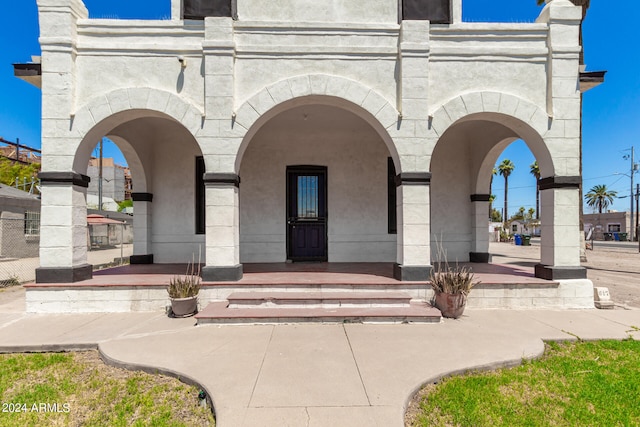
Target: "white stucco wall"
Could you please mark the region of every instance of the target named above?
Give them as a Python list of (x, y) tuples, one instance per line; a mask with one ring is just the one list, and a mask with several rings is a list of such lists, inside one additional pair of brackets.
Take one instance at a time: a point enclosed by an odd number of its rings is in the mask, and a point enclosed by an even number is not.
[(240, 240), (241, 262), (282, 262), (286, 260), (286, 170), (288, 165), (307, 165), (326, 166), (328, 170), (328, 254), (330, 262), (395, 262), (396, 234), (388, 234), (387, 213), (387, 160), (389, 153), (382, 140), (370, 126), (353, 114), (336, 107), (315, 105), (295, 108), (280, 114), (264, 125), (251, 141), (243, 157), (240, 172)]
[(243, 20), (298, 22), (352, 22), (365, 23), (374, 22), (378, 23), (383, 22), (398, 23), (398, 0), (368, 0), (365, 8), (361, 2), (355, 2), (351, 0), (327, 0), (323, 1), (311, 0), (282, 0), (266, 2), (259, 0), (239, 0), (237, 4), (238, 12), (238, 19)]
[(193, 139), (184, 130), (176, 129), (158, 136), (152, 143), (154, 148), (152, 182), (155, 190), (153, 201), (152, 246), (154, 257), (154, 262), (163, 263), (188, 262), (192, 260), (192, 254), (198, 257), (199, 248), (204, 252), (204, 235), (195, 235), (195, 172), (196, 156), (201, 155), (199, 148)]

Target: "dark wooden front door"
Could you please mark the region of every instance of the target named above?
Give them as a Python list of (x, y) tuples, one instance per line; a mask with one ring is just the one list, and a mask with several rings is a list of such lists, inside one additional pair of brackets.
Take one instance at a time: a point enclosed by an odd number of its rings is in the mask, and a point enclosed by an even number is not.
[(288, 166), (287, 171), (287, 258), (293, 261), (327, 261), (327, 168), (319, 166)]

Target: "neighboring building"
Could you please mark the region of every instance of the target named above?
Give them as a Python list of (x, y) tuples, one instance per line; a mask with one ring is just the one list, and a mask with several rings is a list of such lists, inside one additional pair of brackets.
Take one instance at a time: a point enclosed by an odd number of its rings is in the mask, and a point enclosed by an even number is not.
[(542, 245), (536, 276), (558, 280), (587, 278), (580, 264), (579, 206), (581, 118), (579, 48), (580, 9), (567, 0), (549, 0), (535, 23), (462, 23), (462, 1), (391, 0), (277, 1), (240, 0), (214, 3), (225, 7), (209, 11), (217, 17), (202, 18), (198, 1), (184, 0), (184, 20), (182, 0), (172, 0), (172, 19), (159, 21), (91, 19), (81, 0), (38, 0), (42, 64), (25, 64), (16, 74), (42, 73), (43, 216), (39, 280), (74, 281), (92, 276), (84, 245), (76, 245), (86, 234), (85, 199), (89, 158), (98, 138), (108, 137), (120, 147), (131, 170), (134, 205), (134, 262), (185, 263), (203, 246), (206, 260), (202, 278), (208, 281), (241, 279), (243, 263), (321, 260), (332, 262), (395, 262), (395, 276), (402, 280), (428, 280), (437, 238), (452, 261), (489, 261), (487, 223), (491, 170), (502, 150), (517, 138), (526, 141), (541, 169)]
[(629, 212), (620, 212), (610, 211), (602, 213), (583, 214), (584, 230), (587, 236), (592, 236), (594, 240), (620, 240), (623, 233), (622, 239), (631, 239), (630, 230), (630, 217)]
[[(127, 181), (125, 177), (129, 174), (128, 168), (115, 164), (113, 158), (102, 158), (102, 194), (103, 198), (109, 198), (118, 201), (122, 201), (126, 199), (126, 191)], [(90, 179), (89, 186), (86, 194), (99, 195), (100, 170), (99, 163), (99, 159), (92, 157), (89, 162), (87, 173)]]
[(538, 223), (530, 221), (517, 220), (513, 220), (509, 222), (509, 234), (527, 234), (533, 236), (540, 236), (541, 233), (540, 226)]
[(0, 183), (0, 258), (25, 258), (38, 256), (40, 236), (40, 202), (39, 197)]

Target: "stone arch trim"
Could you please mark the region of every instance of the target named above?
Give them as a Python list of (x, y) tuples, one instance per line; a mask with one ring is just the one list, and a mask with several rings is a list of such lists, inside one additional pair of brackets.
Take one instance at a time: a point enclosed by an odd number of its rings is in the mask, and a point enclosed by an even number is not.
[(448, 101), (431, 114), (431, 126), (438, 136), (442, 136), (451, 125), (468, 116), (481, 113), (497, 113), (516, 118), (527, 124), (538, 133), (541, 137), (545, 135), (549, 129), (549, 117), (545, 110), (535, 104), (517, 96), (505, 93), (486, 91), (473, 92), (460, 95)]
[(372, 89), (357, 81), (337, 76), (322, 74), (313, 74), (294, 77), (280, 81), (266, 87), (243, 103), (236, 111), (236, 122), (248, 130), (255, 124), (259, 117), (278, 105), (296, 98), (316, 95), (334, 97), (343, 99), (363, 108), (378, 120), (385, 129), (397, 122), (398, 112), (387, 99)]
[(72, 129), (77, 136), (83, 137), (94, 127), (103, 121), (116, 114), (130, 110), (148, 110), (168, 116), (180, 123), (194, 135), (202, 126), (204, 112), (192, 103), (175, 94), (163, 90), (148, 88), (124, 88), (94, 97), (78, 109), (72, 120)]
[[(399, 113), (391, 102), (373, 89), (357, 81), (342, 77), (324, 74), (308, 74), (285, 79), (265, 87), (248, 99), (237, 108), (234, 118), (234, 126), (240, 126), (244, 133), (243, 141), (237, 152), (236, 168), (239, 168), (239, 161), (249, 141), (257, 130), (260, 121), (266, 121), (285, 109), (283, 105), (298, 101), (302, 104), (307, 97), (322, 97), (343, 101), (346, 107), (349, 103), (367, 112), (369, 117), (360, 116), (377, 130), (388, 146), (394, 146), (391, 154), (396, 164), (396, 168), (400, 173), (400, 165), (398, 153), (392, 138), (394, 125), (398, 122)], [(282, 110), (278, 109), (281, 105)]]
[(541, 170), (544, 176), (551, 176), (555, 174), (555, 168), (552, 153), (544, 141), (544, 137), (550, 130), (552, 119), (543, 108), (527, 100), (517, 96), (501, 92), (481, 91), (462, 94), (449, 100), (430, 115), (430, 127), (438, 138), (442, 137), (449, 128), (455, 124), (463, 121), (481, 118), (489, 118), (493, 114), (495, 122), (501, 122), (525, 141), (541, 166)]

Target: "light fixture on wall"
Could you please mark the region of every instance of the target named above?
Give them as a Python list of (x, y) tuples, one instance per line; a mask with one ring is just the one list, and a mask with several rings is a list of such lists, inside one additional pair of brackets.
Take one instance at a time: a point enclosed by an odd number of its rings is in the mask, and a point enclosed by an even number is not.
[(187, 63), (186, 59), (182, 56), (178, 56), (180, 57), (177, 57), (178, 61), (180, 64), (182, 68), (186, 68), (187, 64)]

